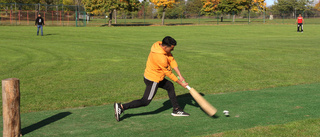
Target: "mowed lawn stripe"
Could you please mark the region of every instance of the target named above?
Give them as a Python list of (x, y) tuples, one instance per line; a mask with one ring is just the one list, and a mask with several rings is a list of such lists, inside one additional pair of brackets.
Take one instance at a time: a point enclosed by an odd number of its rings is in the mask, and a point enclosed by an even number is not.
[[(174, 117), (170, 115), (172, 109), (170, 106), (170, 101), (166, 99), (154, 100), (149, 106), (126, 111), (121, 117), (121, 121), (117, 122), (114, 117), (114, 112), (112, 104), (100, 106), (36, 112), (26, 113), (22, 114), (21, 118), (22, 124), (22, 133), (26, 136), (31, 136), (35, 137), (39, 136), (197, 136), (210, 135), (218, 133), (224, 135), (220, 132), (226, 132), (226, 135), (264, 135), (259, 133), (261, 129), (272, 129), (270, 135), (292, 135), (284, 132), (279, 134), (279, 130), (289, 131), (296, 130), (300, 127), (292, 126), (285, 129), (278, 126), (269, 126), (272, 125), (292, 125), (292, 123), (304, 125), (303, 129), (316, 129), (320, 126), (312, 123), (319, 121), (320, 113), (318, 106), (320, 102), (318, 89), (320, 88), (320, 84), (307, 84), (285, 87), (271, 88), (253, 91), (245, 91), (230, 93), (205, 95), (203, 96), (219, 110), (215, 118), (209, 117), (202, 111), (197, 103), (192, 98), (188, 92), (178, 96), (179, 102), (183, 106), (185, 111), (192, 115), (188, 117)], [(316, 135), (313, 130), (302, 130), (300, 135)], [(222, 110), (229, 110), (231, 117), (225, 117)]]

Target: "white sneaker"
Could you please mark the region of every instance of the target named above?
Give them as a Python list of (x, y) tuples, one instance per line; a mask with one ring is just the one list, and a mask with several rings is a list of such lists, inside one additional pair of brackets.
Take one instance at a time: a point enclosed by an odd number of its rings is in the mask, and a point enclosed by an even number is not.
[(120, 116), (123, 112), (124, 111), (121, 107), (121, 104), (119, 103), (114, 103), (114, 105), (115, 117), (118, 122), (120, 121)]
[(170, 114), (173, 116), (189, 116), (191, 115), (187, 113), (182, 110), (173, 110), (173, 113)]

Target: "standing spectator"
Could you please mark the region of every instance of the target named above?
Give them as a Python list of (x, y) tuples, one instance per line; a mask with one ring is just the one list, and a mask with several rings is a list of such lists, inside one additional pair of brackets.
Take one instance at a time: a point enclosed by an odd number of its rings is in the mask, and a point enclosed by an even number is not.
[(35, 26), (37, 27), (37, 35), (39, 35), (39, 27), (41, 30), (41, 36), (43, 36), (43, 26), (45, 26), (44, 20), (39, 13), (38, 16), (35, 22)]
[(297, 30), (298, 33), (300, 31), (300, 27), (301, 27), (301, 31), (303, 34), (303, 28), (304, 20), (302, 16), (301, 15), (300, 13), (299, 16), (297, 18), (296, 23), (298, 23)]

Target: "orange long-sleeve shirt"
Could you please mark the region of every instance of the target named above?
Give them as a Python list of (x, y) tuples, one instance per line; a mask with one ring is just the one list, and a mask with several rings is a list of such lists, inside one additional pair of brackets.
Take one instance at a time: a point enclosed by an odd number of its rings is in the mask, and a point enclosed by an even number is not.
[(172, 72), (172, 68), (178, 67), (177, 63), (173, 57), (172, 54), (168, 54), (161, 48), (160, 44), (163, 42), (159, 41), (155, 43), (154, 43), (151, 48), (150, 54), (149, 54), (144, 75), (145, 78), (147, 79), (158, 83), (163, 80), (165, 76), (169, 77), (172, 80), (176, 82), (178, 79)]

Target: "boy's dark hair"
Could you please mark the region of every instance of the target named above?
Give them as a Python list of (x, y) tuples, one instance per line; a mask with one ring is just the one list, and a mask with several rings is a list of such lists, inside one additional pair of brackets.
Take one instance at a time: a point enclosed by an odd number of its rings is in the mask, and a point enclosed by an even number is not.
[(169, 47), (171, 47), (171, 45), (172, 45), (176, 46), (177, 44), (177, 43), (174, 38), (170, 37), (171, 36), (166, 36), (162, 41), (162, 45)]

